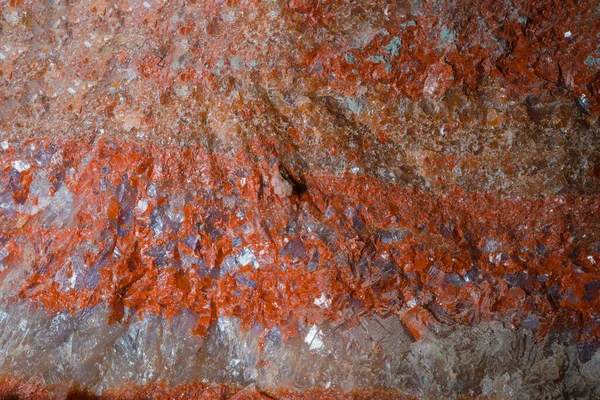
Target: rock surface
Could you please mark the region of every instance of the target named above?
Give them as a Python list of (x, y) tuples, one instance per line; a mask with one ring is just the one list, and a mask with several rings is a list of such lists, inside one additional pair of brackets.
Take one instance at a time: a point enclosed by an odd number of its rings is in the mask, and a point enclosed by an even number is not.
[(11, 0), (0, 4), (0, 395), (34, 398), (97, 396), (105, 398), (515, 398), (592, 398), (600, 396), (600, 121), (600, 4), (571, 2), (387, 1), (37, 1)]

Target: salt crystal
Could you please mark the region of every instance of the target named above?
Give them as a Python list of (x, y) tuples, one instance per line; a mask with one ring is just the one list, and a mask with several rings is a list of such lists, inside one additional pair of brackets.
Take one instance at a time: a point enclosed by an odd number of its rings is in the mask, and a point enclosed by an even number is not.
[(244, 248), (240, 254), (236, 257), (236, 262), (242, 266), (250, 265), (251, 264), (253, 265), (255, 269), (258, 268), (258, 264), (255, 255), (250, 249), (246, 248)]
[(323, 347), (322, 334), (320, 330), (317, 325), (313, 325), (310, 329), (307, 335), (304, 340), (309, 346), (309, 350), (314, 350), (319, 349)]
[(13, 161), (12, 164), (13, 168), (15, 168), (18, 172), (22, 172), (26, 171), (30, 168), (30, 164), (26, 162), (21, 160), (16, 160), (18, 161)]
[(139, 200), (137, 204), (137, 209), (142, 213), (146, 211), (148, 207), (148, 203), (147, 201), (142, 199), (143, 200)]
[(318, 306), (324, 306), (325, 308), (329, 307), (329, 306), (331, 302), (325, 295), (323, 292), (320, 297), (314, 300), (314, 304)]

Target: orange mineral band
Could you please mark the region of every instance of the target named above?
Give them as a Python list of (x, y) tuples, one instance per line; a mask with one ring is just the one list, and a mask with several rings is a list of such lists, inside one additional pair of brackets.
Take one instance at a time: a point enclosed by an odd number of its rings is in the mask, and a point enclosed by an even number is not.
[(95, 0), (60, 1), (7, 0), (0, 2), (0, 398), (213, 399), (600, 398), (600, 6), (586, 1), (350, 0), (231, 1)]

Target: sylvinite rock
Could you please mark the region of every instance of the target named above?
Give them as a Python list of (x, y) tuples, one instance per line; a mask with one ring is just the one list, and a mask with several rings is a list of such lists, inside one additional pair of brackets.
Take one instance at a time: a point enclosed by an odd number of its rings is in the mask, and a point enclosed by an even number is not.
[(600, 396), (600, 120), (600, 5), (594, 2), (365, 1), (2, 1), (0, 5), (0, 395), (24, 398), (259, 398), (592, 398)]

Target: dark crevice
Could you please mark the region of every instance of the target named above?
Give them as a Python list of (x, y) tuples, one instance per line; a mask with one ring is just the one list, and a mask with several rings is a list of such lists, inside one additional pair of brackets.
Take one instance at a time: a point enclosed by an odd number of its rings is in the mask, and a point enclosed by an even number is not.
[(306, 193), (308, 189), (306, 184), (302, 178), (296, 178), (285, 166), (279, 165), (279, 171), (283, 179), (285, 179), (292, 187), (292, 195), (299, 198)]

